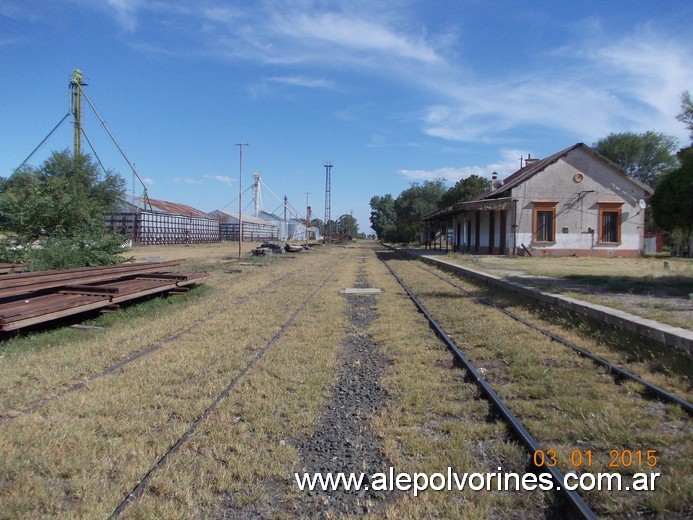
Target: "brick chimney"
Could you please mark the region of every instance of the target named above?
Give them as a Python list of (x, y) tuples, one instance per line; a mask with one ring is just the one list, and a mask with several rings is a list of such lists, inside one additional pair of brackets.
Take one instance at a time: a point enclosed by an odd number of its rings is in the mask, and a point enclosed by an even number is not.
[(530, 166), (535, 163), (539, 161), (541, 159), (535, 158), (531, 158), (531, 154), (528, 154), (527, 160), (526, 158), (525, 161), (525, 167)]

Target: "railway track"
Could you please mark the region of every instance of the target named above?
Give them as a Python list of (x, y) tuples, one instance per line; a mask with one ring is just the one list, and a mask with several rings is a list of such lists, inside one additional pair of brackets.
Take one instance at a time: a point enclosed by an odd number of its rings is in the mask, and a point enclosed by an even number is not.
[[(385, 261), (382, 254), (378, 256), (384, 261), (390, 271), (420, 311), (427, 319), (437, 334), (451, 350), (480, 387), (486, 397), (502, 416), (509, 426), (531, 453), (544, 451), (539, 444), (501, 398), (486, 381), (473, 363), (469, 360), (458, 346), (422, 304), (409, 287)], [(580, 518), (589, 519), (597, 518), (581, 497), (573, 490), (562, 488), (565, 475), (554, 467), (544, 468), (551, 476), (556, 487), (562, 490), (562, 494), (574, 512), (578, 514)]]
[(693, 414), (693, 404), (682, 397), (678, 396), (607, 360), (590, 352), (587, 348), (581, 347), (557, 334), (546, 329), (516, 314), (501, 307), (488, 298), (479, 296), (432, 269), (417, 263), (417, 267), (484, 305), (492, 308), (502, 314), (534, 330), (556, 342), (569, 348), (579, 355), (591, 360), (596, 365), (604, 368), (615, 377), (636, 382), (643, 386), (645, 390), (654, 396), (664, 401), (678, 405), (689, 414)]
[[(215, 411), (239, 386), (244, 387), (253, 367), (279, 342), (286, 346), (285, 333), (297, 334), (295, 323), (315, 322), (302, 316), (321, 291), (329, 281), (336, 262), (328, 263), (320, 278), (313, 276), (316, 264), (326, 265), (314, 254), (299, 262), (283, 262), (245, 270), (245, 276), (228, 277), (225, 270), (216, 273), (214, 292), (196, 300), (194, 308), (176, 310), (177, 320), (162, 319), (169, 309), (155, 310), (135, 318), (130, 334), (126, 330), (129, 318), (115, 319), (102, 331), (82, 336), (85, 343), (94, 345), (129, 335), (134, 341), (110, 349), (127, 355), (83, 376), (76, 370), (58, 370), (40, 386), (23, 388), (22, 395), (4, 402), (21, 404), (13, 408), (3, 407), (0, 420), (0, 480), (0, 505), (20, 517), (40, 510), (89, 517), (119, 516), (152, 484), (156, 490), (159, 471), (181, 451), (189, 450), (190, 438), (199, 429), (205, 430), (212, 414), (217, 422)], [(135, 340), (140, 329), (147, 326), (147, 318), (179, 326), (147, 344)], [(57, 338), (51, 349), (71, 350), (69, 344), (60, 345), (60, 330), (37, 335)], [(98, 489), (100, 505), (82, 488)], [(94, 366), (71, 354), (70, 363)], [(29, 351), (29, 357), (45, 357), (43, 351)], [(8, 367), (0, 352), (0, 370)], [(12, 353), (12, 362), (25, 356)], [(27, 400), (39, 390), (44, 395)], [(56, 477), (68, 486), (56, 486)], [(129, 345), (139, 346), (128, 354)], [(87, 468), (88, 474), (72, 468)]]
[[(521, 396), (505, 390), (518, 375), (513, 375), (512, 363), (506, 361), (500, 347), (495, 346), (495, 354), (506, 366), (506, 370), (498, 370), (499, 363), (488, 363), (490, 355), (469, 342), (488, 341), (481, 335), (471, 338), (465, 329), (454, 325), (461, 320), (459, 313), (449, 312), (457, 304), (456, 299), (465, 299), (465, 309), (469, 309), (468, 300), (486, 307), (550, 339), (551, 343), (565, 346), (588, 359), (601, 369), (600, 376), (614, 376), (613, 381), (631, 380), (644, 387), (647, 393), (680, 408), (690, 415), (692, 408), (689, 402), (618, 367), (565, 339), (502, 308), (485, 298), (480, 297), (431, 269), (422, 267), (418, 261), (404, 260), (390, 252), (379, 252), (378, 256), (429, 322), (436, 333), (454, 354), (490, 401), (528, 451), (531, 464), (541, 471), (548, 471), (571, 511), (580, 518), (595, 518), (597, 514), (605, 514), (612, 508), (633, 506), (605, 504), (591, 492), (584, 499), (575, 491), (564, 488), (565, 470), (582, 475), (595, 471), (596, 466), (591, 459), (587, 465), (582, 464), (585, 453), (591, 458), (598, 445), (604, 447), (604, 440), (597, 437), (573, 439), (571, 433), (546, 435), (536, 425), (541, 421), (524, 421), (532, 415)], [(607, 464), (611, 470), (620, 474), (633, 473), (633, 469), (651, 473), (659, 471), (667, 472), (667, 462), (663, 464), (664, 469), (648, 464), (633, 464), (629, 457), (640, 450), (642, 446), (613, 443), (607, 449), (612, 455), (612, 463), (621, 456), (616, 464)], [(689, 417), (685, 415), (677, 421), (679, 446), (686, 457), (690, 454), (691, 427)], [(543, 362), (549, 361), (547, 370), (560, 369), (561, 357), (545, 360), (538, 355), (533, 364), (541, 366)], [(584, 404), (578, 417), (564, 410), (558, 410), (569, 421), (579, 420), (586, 410)], [(652, 454), (666, 452), (667, 446), (658, 446), (647, 451)], [(646, 411), (651, 403), (643, 396), (639, 405)], [(686, 463), (671, 471), (673, 475), (685, 472)], [(648, 512), (648, 506), (640, 504), (634, 507), (640, 512)], [(551, 408), (561, 408), (556, 399), (549, 398)], [(647, 438), (647, 435), (633, 435), (633, 440)], [(481, 320), (470, 313), (466, 320)], [(674, 455), (667, 461), (677, 467)], [(691, 511), (689, 505), (681, 517), (685, 517)], [(531, 351), (532, 345), (528, 343), (526, 351)], [(531, 430), (537, 430), (540, 434), (532, 435)], [(425, 279), (413, 275), (414, 270)], [(521, 410), (517, 416), (512, 409)], [(489, 328), (493, 328), (493, 321), (489, 321)], [(575, 370), (586, 370), (582, 365)], [(472, 351), (467, 356), (463, 351)], [(566, 449), (572, 442), (574, 447)], [(619, 399), (617, 390), (615, 399)]]
[[(567, 473), (582, 476), (609, 462), (609, 449), (623, 455), (656, 450), (658, 465), (650, 468), (622, 464), (612, 470), (630, 482), (633, 472), (662, 473), (656, 493), (571, 492), (563, 496), (542, 488), (530, 492), (464, 491), (408, 496), (355, 492), (343, 501), (347, 512), (364, 510), (393, 517), (572, 517), (656, 515), (686, 518), (690, 511), (692, 483), (689, 476), (693, 434), (688, 413), (681, 405), (644, 398), (639, 383), (619, 379), (618, 387), (609, 369), (597, 366), (545, 335), (480, 302), (461, 282), (387, 253), (378, 261), (372, 245), (322, 250), (294, 262), (266, 262), (238, 277), (218, 269), (211, 278), (212, 294), (170, 314), (164, 309), (129, 320), (115, 318), (103, 332), (81, 336), (88, 349), (75, 351), (68, 363), (84, 361), (79, 353), (110, 349), (97, 363), (83, 363), (64, 371), (51, 355), (74, 347), (57, 336), (53, 345), (25, 357), (45, 362), (46, 374), (25, 364), (34, 377), (14, 398), (5, 397), (0, 424), (0, 503), (7, 516), (153, 517), (262, 517), (311, 515), (311, 503), (330, 513), (340, 511), (335, 493), (300, 494), (292, 473), (306, 468), (323, 471), (395, 470), (406, 473), (452, 470), (547, 475), (555, 488)], [(382, 353), (381, 373), (351, 388), (363, 356), (339, 358), (342, 344)], [(389, 265), (438, 325), (434, 335), (384, 265)], [(346, 433), (371, 428), (384, 452), (368, 454)], [(500, 405), (489, 405), (470, 381), (476, 375), (487, 383), (485, 392), (497, 395), (516, 426), (506, 427)], [(366, 422), (371, 403), (357, 394), (379, 384), (384, 390), (382, 408)], [(461, 372), (437, 337), (447, 337), (473, 365)], [(377, 296), (343, 296), (339, 291), (353, 285), (383, 289)], [(0, 359), (5, 388), (13, 389), (8, 363), (20, 363), (22, 352)], [(332, 418), (320, 428), (322, 412), (343, 422), (337, 429)], [(157, 321), (169, 328), (144, 335)], [(364, 410), (354, 415), (349, 406), (358, 402)], [(529, 448), (517, 441), (525, 432)], [(361, 466), (362, 455), (372, 466)]]
[(231, 311), (235, 308), (251, 300), (278, 288), (287, 280), (295, 276), (295, 274), (288, 274), (270, 283), (247, 295), (230, 302), (227, 306), (217, 309), (188, 325), (172, 332), (161, 340), (150, 344), (129, 354), (123, 358), (115, 361), (101, 370), (92, 373), (84, 377), (78, 382), (72, 384), (53, 395), (39, 398), (27, 404), (18, 410), (6, 411), (4, 416), (0, 416), (0, 426), (4, 423), (40, 409), (54, 401), (74, 392), (82, 390), (92, 383), (104, 377), (114, 374), (128, 365), (135, 362), (180, 339), (197, 331), (206, 323)]
[(109, 518), (113, 519), (119, 518), (131, 503), (139, 498), (145, 491), (150, 482), (156, 473), (167, 464), (171, 457), (173, 457), (195, 432), (214, 411), (222, 400), (226, 398), (247, 373), (258, 363), (286, 331), (296, 320), (314, 298), (323, 288), (332, 277), (333, 273), (329, 273), (318, 286), (299, 306), (282, 325), (280, 329), (263, 345), (259, 349), (254, 357), (235, 375), (224, 389), (171, 446), (166, 452), (147, 472), (138, 482), (113, 511)]

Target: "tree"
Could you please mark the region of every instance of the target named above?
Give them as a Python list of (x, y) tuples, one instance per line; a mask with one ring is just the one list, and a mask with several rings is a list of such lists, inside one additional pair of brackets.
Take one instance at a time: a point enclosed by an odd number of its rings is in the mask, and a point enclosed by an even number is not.
[[(682, 165), (677, 169), (662, 176), (654, 194), (650, 199), (650, 203), (655, 221), (663, 230), (684, 235), (683, 243), (689, 244), (693, 227), (693, 146), (680, 150), (678, 155)], [(689, 251), (689, 256), (693, 252)]]
[(424, 181), (422, 185), (413, 182), (410, 187), (399, 195), (393, 204), (396, 216), (396, 222), (393, 240), (400, 242), (412, 242), (420, 239), (423, 228), (423, 216), (438, 209), (441, 200), (446, 190), (443, 179), (438, 179), (431, 181)]
[(370, 201), (371, 210), (372, 209), (370, 218), (371, 226), (376, 233), (377, 237), (382, 240), (393, 240), (392, 234), (395, 228), (396, 216), (394, 206), (394, 200), (391, 194), (387, 194), (383, 196), (373, 196)]
[(320, 234), (324, 235), (325, 230), (325, 226), (324, 222), (320, 219), (319, 218), (315, 218), (311, 220), (310, 225), (309, 227), (313, 227), (317, 228)]
[(674, 169), (679, 165), (675, 154), (678, 144), (676, 138), (660, 133), (649, 131), (642, 134), (636, 134), (631, 132), (612, 134), (595, 142), (592, 147), (598, 152), (613, 161), (635, 179), (650, 186), (654, 186), (657, 179), (660, 175)]
[(125, 180), (110, 171), (100, 175), (98, 167), (89, 156), (81, 155), (74, 157), (67, 151), (53, 153), (38, 169), (26, 167), (2, 182), (0, 196), (0, 231), (4, 232), (4, 259), (14, 261), (26, 261), (30, 268), (42, 269), (76, 267), (114, 263), (122, 239), (105, 233), (103, 215), (115, 209), (117, 197), (124, 192)]
[(340, 216), (337, 223), (338, 228), (340, 235), (347, 236), (352, 238), (358, 236), (358, 226), (357, 221), (351, 214), (345, 214)]
[(690, 132), (690, 137), (693, 142), (693, 100), (690, 93), (686, 91), (681, 94), (681, 113), (677, 115), (677, 119), (682, 122), (686, 125)]
[(484, 178), (476, 175), (472, 175), (464, 179), (460, 179), (454, 186), (447, 190), (441, 199), (440, 204), (441, 209), (445, 207), (450, 206), (458, 202), (469, 201), (474, 199), (482, 193), (490, 188), (491, 184), (490, 180)]

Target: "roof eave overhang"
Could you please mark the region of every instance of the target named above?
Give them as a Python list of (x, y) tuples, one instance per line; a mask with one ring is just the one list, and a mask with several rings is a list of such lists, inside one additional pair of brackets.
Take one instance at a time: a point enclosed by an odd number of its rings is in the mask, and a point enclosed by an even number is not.
[(423, 221), (428, 221), (437, 220), (457, 214), (472, 211), (496, 211), (510, 209), (512, 202), (512, 197), (505, 197), (505, 198), (478, 200), (466, 202), (461, 202), (449, 207), (430, 214), (423, 217)]

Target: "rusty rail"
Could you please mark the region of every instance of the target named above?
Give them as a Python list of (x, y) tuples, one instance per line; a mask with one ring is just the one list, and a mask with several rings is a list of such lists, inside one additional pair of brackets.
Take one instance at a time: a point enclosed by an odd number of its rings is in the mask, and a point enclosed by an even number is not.
[(16, 273), (0, 277), (0, 300), (30, 293), (52, 290), (70, 284), (87, 284), (101, 281), (114, 280), (128, 275), (133, 276), (148, 273), (163, 272), (180, 266), (181, 261), (170, 261), (166, 262), (150, 262), (138, 264), (122, 264), (102, 267)]
[(10, 331), (94, 310), (113, 308), (122, 303), (149, 295), (171, 292), (184, 292), (187, 286), (199, 282), (206, 277), (208, 273), (173, 273), (168, 270), (180, 266), (181, 261), (153, 262), (92, 268), (10, 274), (0, 277), (0, 331)]

